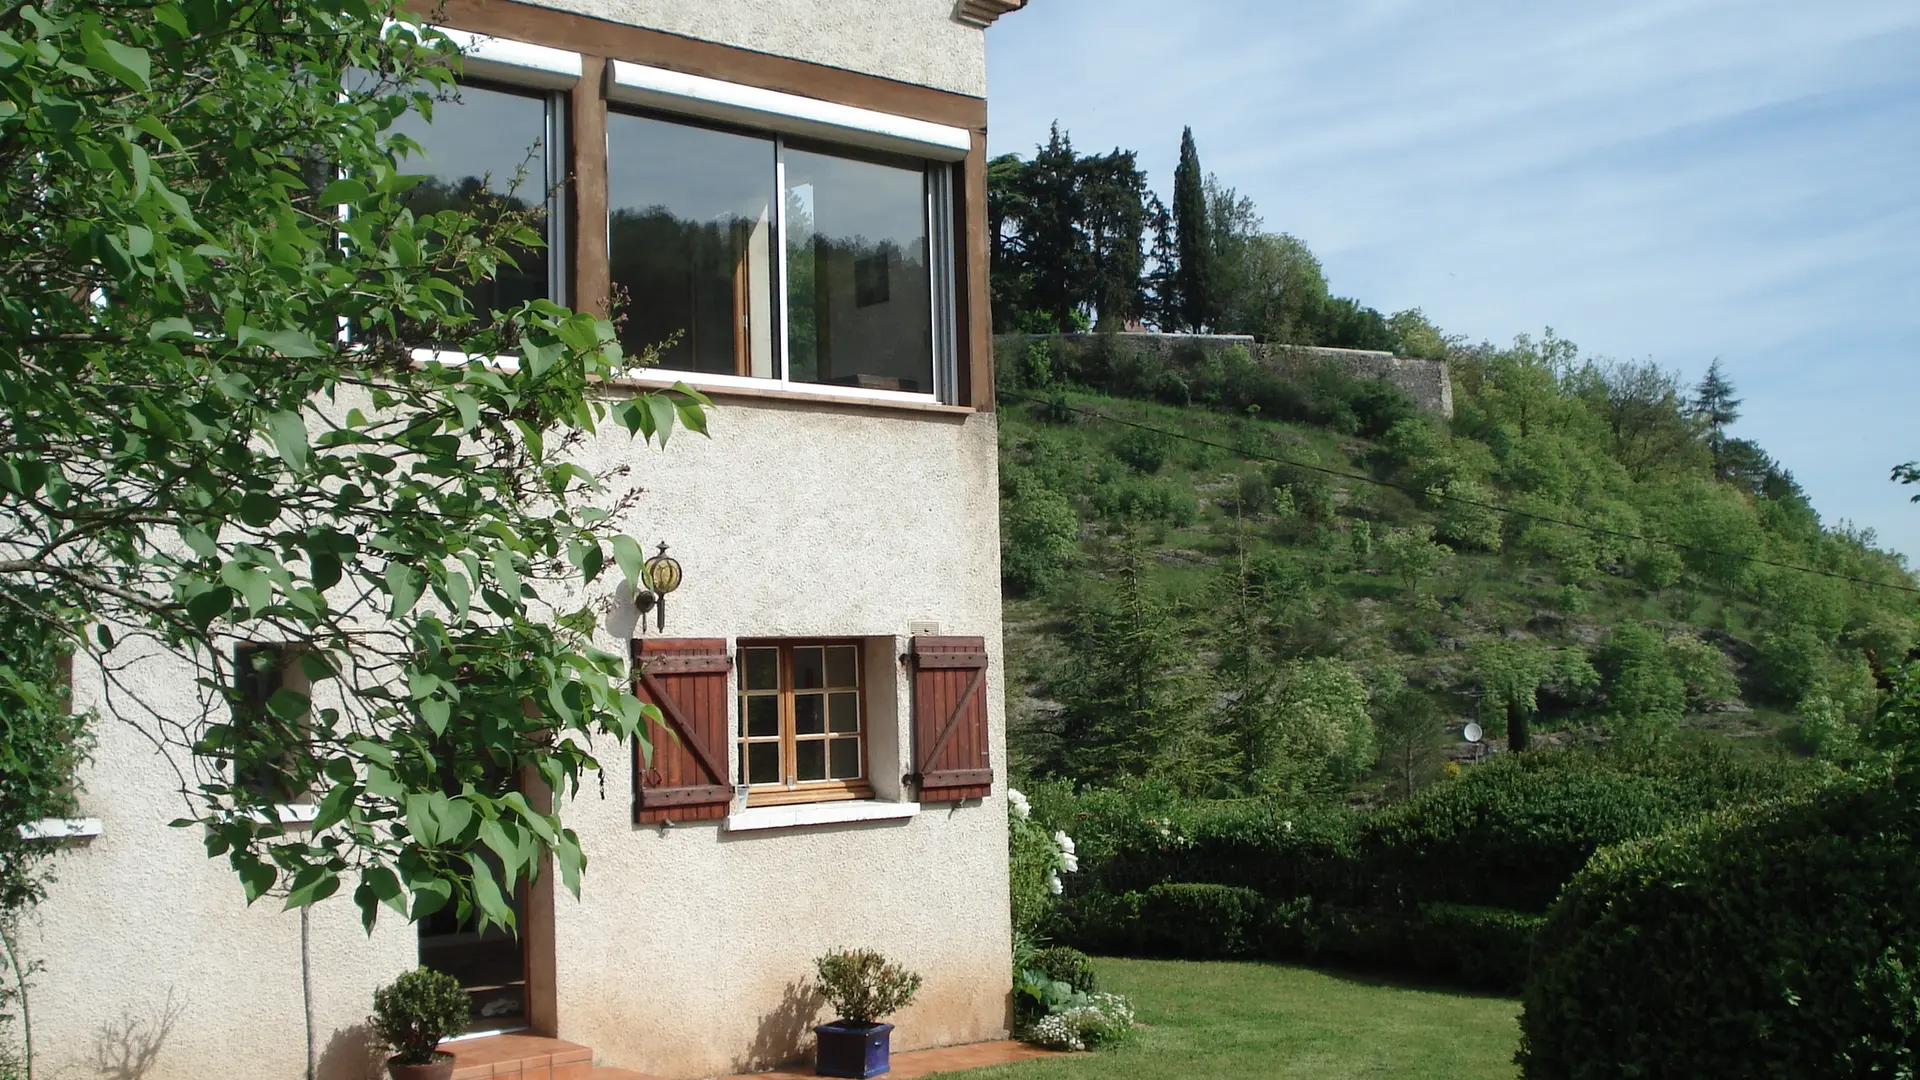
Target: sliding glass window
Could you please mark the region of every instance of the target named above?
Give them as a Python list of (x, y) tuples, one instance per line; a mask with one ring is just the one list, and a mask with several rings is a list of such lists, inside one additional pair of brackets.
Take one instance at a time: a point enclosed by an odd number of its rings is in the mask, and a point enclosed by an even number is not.
[(609, 118), (610, 273), (624, 316), (622, 344), (632, 353), (658, 347), (661, 368), (712, 377), (849, 390), (865, 396), (938, 395), (951, 351), (942, 334), (953, 297), (941, 293), (953, 274), (934, 272), (950, 254), (947, 165), (854, 152), (755, 133), (722, 130), (644, 115), (616, 113)]
[(410, 138), (420, 147), (402, 162), (403, 171), (428, 177), (407, 193), (407, 203), (417, 216), (449, 209), (469, 212), (487, 221), (509, 211), (530, 212), (546, 246), (508, 246), (512, 265), (501, 264), (486, 280), (462, 284), (471, 310), (481, 318), (535, 299), (564, 299), (559, 269), (563, 265), (559, 207), (557, 94), (464, 82), (449, 99), (433, 102), (431, 120), (412, 110), (396, 120), (391, 130)]

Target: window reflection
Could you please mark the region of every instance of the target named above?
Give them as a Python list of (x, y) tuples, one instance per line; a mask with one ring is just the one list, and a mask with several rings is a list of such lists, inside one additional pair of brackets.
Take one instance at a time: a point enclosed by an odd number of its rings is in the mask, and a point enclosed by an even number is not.
[(772, 304), (775, 258), (772, 194), (776, 151), (773, 139), (724, 132), (631, 115), (609, 116), (609, 192), (611, 278), (626, 303), (622, 345), (631, 352), (668, 342), (660, 363), (674, 370), (778, 378)]
[(925, 168), (913, 168), (787, 147), (784, 152), (790, 367), (792, 381), (926, 393), (932, 391), (933, 329)]
[(494, 221), (505, 211), (532, 211), (537, 229), (550, 240), (544, 248), (505, 246), (515, 266), (502, 264), (488, 280), (462, 286), (470, 306), (476, 314), (508, 310), (532, 299), (551, 298), (551, 239), (547, 184), (551, 171), (548, 140), (548, 95), (463, 82), (453, 99), (434, 102), (431, 121), (411, 110), (394, 122), (391, 131), (412, 138), (421, 148), (403, 160), (402, 170), (429, 177), (407, 193), (406, 202), (417, 216), (448, 209), (464, 210)]

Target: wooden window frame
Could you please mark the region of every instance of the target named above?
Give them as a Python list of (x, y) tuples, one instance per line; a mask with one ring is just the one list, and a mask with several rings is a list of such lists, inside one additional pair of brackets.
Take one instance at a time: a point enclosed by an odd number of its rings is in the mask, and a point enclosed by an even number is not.
[[(775, 649), (778, 653), (778, 690), (782, 775), (790, 775), (796, 756), (797, 741), (792, 670), (794, 649), (848, 647), (853, 650), (860, 725), (857, 734), (859, 740), (861, 777), (855, 780), (781, 781), (775, 784), (747, 785), (747, 808), (819, 802), (874, 799), (871, 756), (872, 736), (864, 642), (861, 638), (794, 638), (737, 640), (735, 670), (739, 681), (734, 697), (734, 743), (736, 781), (743, 777), (745, 748), (751, 739), (746, 732), (745, 701), (748, 697), (746, 649)], [(831, 719), (826, 714), (827, 734), (831, 742)], [(823, 688), (823, 695), (832, 688)]]

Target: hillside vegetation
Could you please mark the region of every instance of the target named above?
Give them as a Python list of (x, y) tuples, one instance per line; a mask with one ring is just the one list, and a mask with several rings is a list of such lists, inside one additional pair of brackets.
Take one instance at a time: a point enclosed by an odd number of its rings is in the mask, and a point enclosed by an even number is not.
[(1321, 370), (1289, 378), (1261, 368), (1238, 350), (1164, 367), (1113, 337), (1077, 351), (1053, 342), (1004, 349), (1001, 358), (1003, 535), (1015, 772), (1100, 785), (1152, 777), (1189, 795), (1345, 794), (1365, 803), (1405, 796), (1468, 752), (1458, 730), (1475, 719), (1498, 745), (1576, 741), (1657, 746), (1701, 734), (1845, 762), (1878, 702), (1880, 673), (1913, 649), (1916, 606), (1912, 575), (1869, 534), (1823, 523), (1785, 469), (1727, 431), (1733, 389), (1717, 374), (1691, 393), (1654, 366), (1591, 362), (1550, 332), (1543, 340), (1449, 350), (1457, 412), (1451, 424), (1418, 414), (1393, 388)]

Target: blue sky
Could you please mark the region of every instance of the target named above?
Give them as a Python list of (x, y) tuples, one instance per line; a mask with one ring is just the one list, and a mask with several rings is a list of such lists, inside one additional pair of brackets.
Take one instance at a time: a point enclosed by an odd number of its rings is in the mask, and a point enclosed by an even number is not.
[(1417, 306), (1446, 331), (1500, 342), (1550, 326), (1590, 355), (1654, 360), (1694, 381), (1717, 355), (1746, 401), (1736, 434), (1756, 440), (1791, 468), (1829, 524), (1847, 518), (1920, 563), (1920, 508), (1887, 479), (1892, 464), (1920, 457), (1920, 7), (1910, 0), (1821, 3), (1625, 0), (1607, 5), (1367, 0), (1315, 4), (1244, 0), (1036, 0), (989, 31), (991, 150), (1029, 154), (1057, 117), (1081, 150), (1138, 149), (1156, 190), (1168, 195), (1182, 125), (1194, 127), (1204, 167), (1257, 201), (1269, 229), (1298, 235), (1322, 258), (1332, 289), (1387, 312)]

